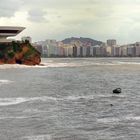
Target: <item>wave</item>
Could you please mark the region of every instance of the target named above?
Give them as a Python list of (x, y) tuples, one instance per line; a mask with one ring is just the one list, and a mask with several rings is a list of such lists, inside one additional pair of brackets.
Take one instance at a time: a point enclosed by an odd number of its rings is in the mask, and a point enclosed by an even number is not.
[(0, 120), (9, 119), (26, 119), (30, 117), (26, 116), (2, 116), (1, 118), (0, 116)]
[(79, 64), (78, 62), (74, 63), (76, 62), (63, 63), (65, 62), (61, 63), (63, 62), (58, 62), (50, 61), (49, 59), (49, 61), (41, 63), (40, 65), (32, 66), (25, 65), (13, 64), (6, 64), (0, 65), (0, 69), (9, 69), (13, 68), (11, 69), (24, 68), (50, 68), (65, 67), (75, 67), (90, 66), (95, 65), (100, 66), (104, 66), (108, 65), (106, 66), (110, 65), (108, 66), (113, 65), (111, 66), (116, 65), (140, 65), (140, 62), (126, 62), (120, 61), (104, 62), (95, 62), (89, 61), (91, 62), (85, 61), (79, 61)]
[(13, 83), (14, 81), (7, 80), (1, 79), (0, 80), (0, 85)]
[(90, 95), (88, 96), (69, 96), (62, 98), (51, 97), (47, 96), (37, 97), (27, 97), (23, 98), (25, 97), (10, 98), (0, 98), (0, 106), (6, 106), (15, 105), (27, 102), (42, 101), (42, 102), (51, 101), (57, 102), (58, 101), (69, 100), (67, 101), (72, 100), (87, 99), (94, 99), (94, 97)]
[(97, 122), (104, 123), (113, 123), (114, 121), (114, 123), (122, 121), (140, 121), (140, 116), (131, 116), (127, 115), (129, 116), (121, 116), (120, 118), (118, 117), (119, 118), (113, 117), (101, 118), (97, 119)]
[(126, 62), (118, 61), (117, 63), (122, 65), (126, 64), (127, 65), (140, 65), (140, 62)]
[(87, 99), (94, 99), (94, 96), (93, 95), (89, 95), (87, 96), (68, 96), (63, 98), (63, 100), (74, 100)]
[(140, 65), (140, 62), (125, 62), (118, 61), (114, 62), (85, 62), (73, 63), (69, 62), (71, 63), (53, 63), (55, 62), (51, 63), (43, 63), (39, 66), (35, 66), (38, 68), (45, 68), (48, 67), (46, 68), (53, 67), (51, 68), (55, 67), (53, 68), (62, 67), (75, 67), (90, 66), (95, 66), (93, 65), (98, 66), (108, 66), (123, 65)]
[(23, 139), (32, 140), (52, 140), (52, 136), (48, 134), (49, 135), (45, 134), (47, 135), (38, 135), (26, 136), (21, 139), (25, 140)]
[(20, 104), (25, 102), (34, 101), (40, 100), (43, 101), (52, 100), (56, 101), (58, 99), (51, 97), (25, 97), (27, 98), (22, 97), (19, 97), (15, 98), (0, 98), (0, 106), (6, 106)]
[(0, 98), (0, 106), (6, 106), (19, 104), (27, 101), (27, 99), (25, 98)]
[(50, 68), (48, 67), (52, 68), (50, 67), (54, 68), (57, 67), (55, 68), (60, 67), (72, 67), (83, 66), (81, 64), (73, 63), (53, 63), (47, 62), (49, 63), (41, 63), (40, 65), (30, 66), (26, 65), (12, 64), (6, 64), (0, 65), (0, 69), (18, 69), (16, 68), (20, 69), (21, 67), (21, 69), (26, 68)]

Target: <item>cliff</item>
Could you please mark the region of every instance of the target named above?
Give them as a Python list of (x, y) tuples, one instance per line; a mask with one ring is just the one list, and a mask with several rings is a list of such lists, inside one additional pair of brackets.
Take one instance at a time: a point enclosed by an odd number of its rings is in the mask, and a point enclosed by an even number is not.
[(41, 60), (41, 56), (40, 52), (37, 51), (28, 41), (22, 42), (13, 42), (15, 41), (8, 43), (0, 43), (0, 64), (19, 64), (32, 65), (36, 65), (40, 64)]

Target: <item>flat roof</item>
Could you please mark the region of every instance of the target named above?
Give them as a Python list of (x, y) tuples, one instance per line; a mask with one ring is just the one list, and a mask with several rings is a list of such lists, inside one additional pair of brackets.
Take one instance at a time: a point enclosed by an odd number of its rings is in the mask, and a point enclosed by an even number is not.
[(0, 37), (4, 37), (4, 38), (8, 37), (15, 36), (21, 32), (25, 29), (25, 27), (11, 26), (0, 26)]

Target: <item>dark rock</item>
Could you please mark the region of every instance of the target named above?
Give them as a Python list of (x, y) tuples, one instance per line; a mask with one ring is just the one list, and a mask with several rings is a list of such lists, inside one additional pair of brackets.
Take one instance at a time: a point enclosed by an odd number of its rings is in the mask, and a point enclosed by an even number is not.
[(120, 94), (121, 92), (121, 88), (117, 88), (113, 90), (113, 93), (116, 94)]

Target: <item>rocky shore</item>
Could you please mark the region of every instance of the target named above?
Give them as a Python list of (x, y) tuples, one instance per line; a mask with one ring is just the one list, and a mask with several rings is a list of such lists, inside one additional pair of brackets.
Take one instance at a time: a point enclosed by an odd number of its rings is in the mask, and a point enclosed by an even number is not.
[(17, 40), (17, 42), (13, 41), (13, 42), (4, 43), (0, 43), (0, 64), (16, 64), (33, 65), (39, 65), (41, 61), (41, 56), (40, 52), (35, 49), (29, 42), (29, 41), (22, 42), (18, 42)]

